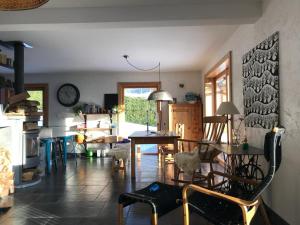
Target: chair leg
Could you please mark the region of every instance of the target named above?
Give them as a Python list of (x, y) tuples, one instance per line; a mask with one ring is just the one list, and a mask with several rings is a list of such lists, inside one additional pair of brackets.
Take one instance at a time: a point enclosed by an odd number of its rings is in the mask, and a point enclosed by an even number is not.
[(158, 217), (157, 213), (152, 213), (151, 222), (152, 225), (157, 225), (158, 223)]
[(59, 153), (62, 164), (63, 166), (64, 164), (64, 160), (63, 155), (62, 144), (60, 140), (59, 139), (57, 144), (58, 144)]
[(124, 176), (126, 176), (126, 160), (122, 159), (123, 167), (124, 172)]
[(112, 160), (112, 164), (111, 168), (112, 176), (114, 174), (115, 170), (115, 158), (113, 155)]
[(213, 172), (214, 171), (213, 167), (213, 163), (214, 162), (210, 161), (210, 172)]
[(124, 217), (123, 212), (123, 204), (118, 204), (118, 221), (119, 225), (123, 225), (123, 218), (124, 220), (123, 215)]
[(45, 144), (46, 152), (46, 160), (47, 174), (51, 174), (51, 144), (50, 142), (46, 142)]
[(75, 145), (75, 143), (74, 136), (71, 141), (72, 147), (73, 150), (72, 150), (74, 154), (74, 157), (76, 166), (77, 168), (77, 155)]
[(196, 171), (193, 171), (191, 183), (194, 183), (196, 176)]
[(182, 193), (183, 197), (183, 221), (184, 219), (183, 223), (184, 225), (188, 225), (190, 224), (189, 221), (190, 220), (189, 217), (189, 209), (187, 201), (187, 188), (184, 188)]
[(271, 223), (267, 214), (264, 204), (263, 200), (261, 200), (261, 203), (259, 209), (260, 207), (260, 211), (263, 218), (264, 222), (265, 225), (271, 225)]
[[(177, 185), (178, 185), (179, 181), (179, 177), (181, 172), (179, 168), (177, 168), (176, 173), (175, 175), (174, 173), (174, 184)], [(176, 166), (176, 164), (173, 165)]]
[(58, 143), (54, 142), (52, 144), (52, 160), (54, 163), (55, 170), (57, 170), (57, 159), (56, 150), (57, 152), (56, 145)]

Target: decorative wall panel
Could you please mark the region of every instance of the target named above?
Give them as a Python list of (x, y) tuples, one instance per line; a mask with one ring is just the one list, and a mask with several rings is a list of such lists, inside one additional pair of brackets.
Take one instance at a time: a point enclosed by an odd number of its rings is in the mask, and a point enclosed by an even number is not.
[(279, 116), (279, 32), (276, 32), (247, 53), (242, 57), (243, 65), (243, 87), (244, 105), (245, 123), (246, 127), (257, 127), (269, 129), (278, 124)]

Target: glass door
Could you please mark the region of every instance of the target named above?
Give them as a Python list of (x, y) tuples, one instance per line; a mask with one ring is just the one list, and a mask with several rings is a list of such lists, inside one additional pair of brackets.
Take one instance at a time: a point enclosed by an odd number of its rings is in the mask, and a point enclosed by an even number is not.
[[(160, 115), (159, 108), (157, 102), (153, 101), (148, 101), (148, 96), (154, 91), (159, 90), (160, 84), (156, 82), (133, 82), (131, 83), (119, 83), (119, 94), (121, 107), (122, 111), (119, 115), (119, 134), (124, 137), (128, 137), (129, 136), (136, 131), (147, 131), (147, 126), (150, 131), (156, 132), (158, 125), (160, 121)], [(157, 145), (152, 144), (144, 144), (140, 146), (141, 153), (152, 154), (157, 154)]]

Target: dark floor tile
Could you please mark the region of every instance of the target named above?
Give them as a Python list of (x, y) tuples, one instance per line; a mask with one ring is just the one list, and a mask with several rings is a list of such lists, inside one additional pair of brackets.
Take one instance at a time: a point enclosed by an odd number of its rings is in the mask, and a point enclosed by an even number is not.
[(46, 203), (37, 204), (33, 204), (32, 207), (46, 213), (47, 214), (52, 215), (56, 217), (63, 218), (77, 218), (94, 217), (98, 215), (103, 206), (99, 205), (101, 204), (96, 205), (98, 204), (91, 205), (88, 201), (87, 203), (78, 201), (79, 202), (70, 202), (54, 203), (50, 203), (46, 204)]
[[(0, 212), (0, 224), (7, 225), (96, 225), (113, 225), (118, 224), (118, 198), (121, 193), (130, 192), (144, 188), (154, 181), (158, 180), (163, 181), (164, 177), (156, 156), (143, 156), (141, 160), (137, 164), (137, 176), (135, 180), (131, 179), (129, 166), (125, 177), (122, 172), (117, 172), (111, 175), (110, 158), (92, 159), (87, 160), (83, 158), (77, 160), (78, 164), (76, 168), (73, 158), (69, 160), (66, 169), (60, 168), (49, 175), (44, 177), (41, 183), (35, 186), (23, 189), (17, 189), (12, 199), (14, 206), (6, 212)], [(123, 208), (125, 225), (150, 225), (151, 208), (146, 204), (139, 203)], [(158, 219), (159, 224), (168, 225), (183, 225), (182, 208), (179, 208)], [(193, 213), (191, 216), (191, 225), (196, 224), (208, 224), (204, 219)], [(166, 183), (173, 184), (171, 180), (173, 171), (172, 165), (168, 165), (166, 179)], [(252, 225), (262, 225), (261, 218), (257, 215)]]
[(101, 217), (87, 218), (83, 218), (79, 220), (79, 224), (82, 225), (118, 225), (117, 221), (116, 219), (109, 216), (105, 217), (103, 217), (99, 216)]

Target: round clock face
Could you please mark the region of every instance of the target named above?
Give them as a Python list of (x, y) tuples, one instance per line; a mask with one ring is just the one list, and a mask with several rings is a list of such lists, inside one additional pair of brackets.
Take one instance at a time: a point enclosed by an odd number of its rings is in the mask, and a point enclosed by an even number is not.
[(61, 104), (64, 106), (69, 107), (73, 106), (79, 101), (80, 95), (78, 88), (75, 85), (67, 83), (68, 84), (64, 84), (61, 86), (60, 87), (57, 92), (57, 98), (60, 104)]

